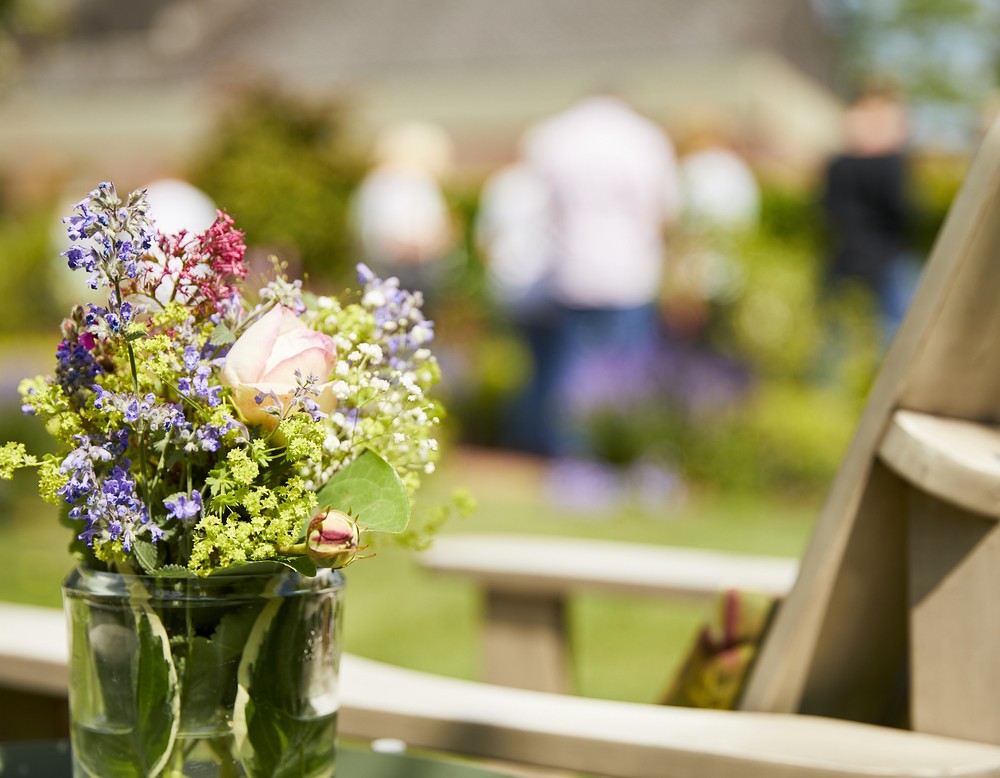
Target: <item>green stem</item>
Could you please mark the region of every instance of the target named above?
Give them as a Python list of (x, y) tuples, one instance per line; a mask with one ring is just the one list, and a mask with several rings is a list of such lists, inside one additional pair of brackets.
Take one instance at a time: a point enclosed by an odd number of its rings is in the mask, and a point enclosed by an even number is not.
[[(139, 456), (144, 495), (144, 500), (147, 510), (152, 510), (150, 487), (148, 477), (146, 455), (145, 426), (141, 418), (138, 423), (138, 439)], [(139, 383), (137, 366), (134, 352), (131, 341), (126, 338), (125, 342), (130, 364), (134, 390), (137, 403), (139, 400)], [(114, 288), (119, 310), (121, 309), (123, 301), (120, 285), (120, 281), (116, 278)]]

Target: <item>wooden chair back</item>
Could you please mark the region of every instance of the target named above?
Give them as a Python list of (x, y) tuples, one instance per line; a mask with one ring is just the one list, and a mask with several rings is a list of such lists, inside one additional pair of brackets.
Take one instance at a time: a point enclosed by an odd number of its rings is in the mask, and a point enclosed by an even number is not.
[(995, 425), (1000, 415), (1000, 123), (989, 132), (938, 237), (913, 304), (884, 361), (853, 440), (818, 519), (797, 580), (774, 621), (754, 668), (741, 705), (746, 710), (813, 713), (864, 722), (905, 725), (920, 731), (1000, 744), (1000, 619), (991, 603), (1000, 586), (1000, 436)]

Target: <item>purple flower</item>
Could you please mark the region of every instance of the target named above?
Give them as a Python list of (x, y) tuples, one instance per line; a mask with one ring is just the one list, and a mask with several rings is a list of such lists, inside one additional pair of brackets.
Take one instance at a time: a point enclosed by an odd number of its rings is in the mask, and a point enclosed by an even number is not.
[(61, 469), (70, 476), (67, 484), (57, 492), (72, 506), (69, 515), (71, 519), (85, 522), (85, 526), (78, 536), (92, 546), (97, 541), (120, 542), (125, 551), (129, 553), (137, 536), (145, 532), (155, 542), (161, 535), (151, 523), (147, 509), (137, 494), (136, 483), (129, 472), (130, 462), (124, 458), (106, 471), (106, 466), (120, 449), (121, 436), (116, 440), (103, 440), (82, 435), (75, 437), (78, 445), (63, 461)]
[(155, 229), (148, 215), (148, 204), (144, 195), (129, 199), (128, 204), (123, 204), (110, 183), (104, 182), (74, 207), (75, 214), (63, 219), (67, 226), (67, 234), (73, 245), (64, 253), (72, 270), (82, 268), (91, 274), (88, 280), (90, 287), (96, 289), (102, 286), (113, 288), (122, 278), (134, 278), (138, 270), (138, 260), (152, 244)]
[(57, 349), (55, 377), (57, 382), (67, 396), (80, 404), (83, 402), (83, 393), (93, 385), (93, 379), (102, 371), (90, 350), (81, 341), (62, 340)]
[(198, 518), (202, 510), (202, 494), (195, 489), (188, 495), (181, 492), (172, 495), (162, 502), (167, 511), (168, 518), (173, 518), (185, 523), (191, 523)]

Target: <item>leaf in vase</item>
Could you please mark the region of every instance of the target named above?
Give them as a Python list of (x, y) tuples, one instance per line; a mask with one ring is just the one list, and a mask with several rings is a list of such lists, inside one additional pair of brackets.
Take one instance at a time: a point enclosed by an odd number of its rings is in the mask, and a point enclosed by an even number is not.
[(157, 547), (151, 542), (141, 539), (135, 539), (132, 545), (132, 553), (140, 564), (144, 572), (148, 574), (154, 574), (159, 564)]
[(321, 778), (332, 775), (337, 712), (336, 675), (337, 647), (331, 643), (334, 625), (339, 619), (335, 597), (298, 597), (274, 598), (262, 611), (248, 639), (239, 670), (239, 685), (234, 712), (234, 736), (241, 763), (250, 778)]
[[(220, 667), (219, 658), (213, 641), (204, 637), (196, 636), (184, 641), (183, 647), (175, 648), (175, 659), (181, 686), (181, 715), (187, 729), (203, 729), (207, 731), (215, 731), (219, 729), (220, 702), (223, 690), (220, 683)], [(184, 656), (177, 656), (180, 651), (184, 651)]]
[(317, 494), (320, 508), (328, 506), (350, 513), (362, 528), (372, 531), (395, 533), (402, 532), (408, 524), (410, 512), (409, 496), (397, 473), (383, 458), (370, 450), (365, 450), (354, 460), (335, 474)]
[[(85, 643), (76, 642), (84, 635), (74, 633), (74, 696), (79, 682), (85, 684), (86, 693), (93, 695), (98, 688), (104, 713), (93, 727), (74, 721), (74, 749), (78, 760), (93, 778), (145, 778), (159, 774), (170, 757), (179, 726), (180, 700), (177, 678), (166, 631), (156, 614), (145, 606), (135, 606), (124, 619), (116, 619), (110, 614), (95, 613), (86, 630)], [(90, 668), (86, 668), (82, 678), (75, 673), (88, 660), (83, 651), (89, 652)], [(74, 698), (74, 708), (79, 709), (79, 702)]]

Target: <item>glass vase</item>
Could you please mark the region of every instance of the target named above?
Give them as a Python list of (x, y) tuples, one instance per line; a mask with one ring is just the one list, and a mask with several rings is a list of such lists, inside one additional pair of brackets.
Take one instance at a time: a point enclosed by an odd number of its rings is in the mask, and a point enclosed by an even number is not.
[(323, 570), (312, 579), (293, 572), (178, 578), (117, 574), (78, 568), (71, 573), (62, 587), (70, 640), (70, 707), (74, 778), (327, 778), (334, 775), (343, 580), (339, 572)]

